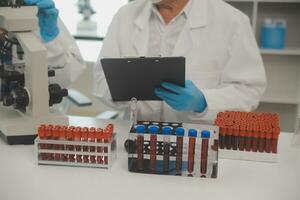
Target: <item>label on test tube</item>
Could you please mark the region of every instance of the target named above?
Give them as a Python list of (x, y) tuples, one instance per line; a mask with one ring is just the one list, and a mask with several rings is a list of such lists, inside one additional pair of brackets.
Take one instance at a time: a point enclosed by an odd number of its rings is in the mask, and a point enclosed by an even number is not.
[(208, 154), (209, 142), (210, 135), (210, 131), (204, 130), (201, 133), (202, 142), (201, 151), (201, 167), (200, 171), (203, 175), (207, 173)]
[(145, 127), (144, 125), (137, 125), (136, 128), (136, 133), (138, 134), (136, 142), (137, 150), (137, 169), (141, 171), (144, 169), (144, 139)]
[(180, 127), (178, 128), (177, 128), (175, 132), (176, 132), (176, 137), (177, 135), (176, 142), (176, 172), (179, 176), (181, 174), (182, 170), (182, 160), (183, 154), (182, 156), (183, 152), (183, 139), (185, 132), (184, 128)]
[(156, 163), (157, 147), (157, 135), (159, 131), (159, 127), (157, 126), (149, 126), (148, 128), (150, 135), (151, 133), (150, 140), (150, 170), (153, 172), (157, 171), (156, 170)]
[(197, 130), (193, 129), (190, 129), (188, 133), (189, 139), (188, 156), (188, 172), (191, 177), (192, 175), (192, 174), (194, 170), (194, 164), (195, 148), (197, 134)]
[(170, 163), (169, 165), (170, 157), (170, 136), (172, 132), (172, 127), (163, 127), (162, 130), (162, 134), (164, 135), (163, 146), (163, 171), (164, 173), (168, 173), (169, 171), (169, 167)]

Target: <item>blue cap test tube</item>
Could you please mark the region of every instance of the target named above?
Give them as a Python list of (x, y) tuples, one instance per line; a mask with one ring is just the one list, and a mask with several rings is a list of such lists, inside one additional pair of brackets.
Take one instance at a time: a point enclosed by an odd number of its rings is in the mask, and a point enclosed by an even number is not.
[(170, 136), (172, 132), (173, 129), (174, 128), (166, 126), (168, 127), (163, 127), (162, 130), (162, 134), (164, 135), (163, 148), (164, 149), (163, 154), (163, 171), (164, 173), (168, 173), (169, 172), (169, 168), (170, 152)]
[(145, 127), (144, 125), (137, 125), (135, 128), (138, 135), (136, 141), (137, 145), (136, 153), (137, 151), (137, 168), (139, 171), (143, 171), (144, 167), (144, 139)]
[(208, 153), (209, 145), (210, 131), (206, 130), (203, 130), (201, 133), (202, 142), (201, 149), (201, 164), (200, 171), (203, 176), (205, 176), (207, 172)]
[(188, 133), (189, 139), (188, 156), (188, 171), (190, 176), (192, 176), (192, 174), (194, 170), (194, 164), (195, 148), (197, 134), (197, 130), (193, 129), (189, 129)]
[(185, 133), (185, 129), (182, 127), (177, 127), (175, 133), (176, 131), (176, 137), (177, 135), (176, 142), (176, 173), (179, 175), (181, 175), (182, 167), (182, 159), (183, 155), (182, 157), (183, 151), (183, 138)]
[(150, 170), (153, 172), (157, 171), (156, 170), (156, 163), (157, 147), (157, 135), (159, 131), (159, 127), (154, 125), (148, 127), (148, 130), (151, 135), (150, 136)]

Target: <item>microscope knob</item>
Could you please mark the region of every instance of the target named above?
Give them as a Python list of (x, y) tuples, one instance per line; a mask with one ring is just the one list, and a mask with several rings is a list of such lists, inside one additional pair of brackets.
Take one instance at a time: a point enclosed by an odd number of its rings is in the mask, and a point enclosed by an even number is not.
[(64, 97), (68, 96), (68, 90), (66, 89), (61, 88), (61, 86), (57, 84), (50, 84), (49, 87), (49, 95), (50, 97), (49, 102), (49, 106), (53, 106), (54, 104), (58, 104), (62, 102), (63, 98)]
[(26, 89), (22, 87), (18, 87), (14, 89), (13, 89), (9, 95), (4, 97), (3, 100), (3, 105), (6, 106), (12, 106), (16, 109), (23, 110), (29, 105), (29, 96)]
[(48, 73), (48, 77), (55, 77), (55, 71), (53, 70), (49, 70)]
[(3, 105), (6, 106), (10, 106), (14, 104), (14, 97), (13, 99), (12, 95), (8, 95), (10, 96), (5, 96), (3, 99)]

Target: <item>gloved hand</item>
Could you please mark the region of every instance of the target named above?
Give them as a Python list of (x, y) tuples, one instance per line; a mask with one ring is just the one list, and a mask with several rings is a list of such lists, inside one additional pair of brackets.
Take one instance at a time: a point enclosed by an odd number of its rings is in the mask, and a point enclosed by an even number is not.
[(169, 83), (162, 83), (162, 88), (156, 88), (155, 90), (155, 94), (160, 98), (163, 100), (170, 106), (174, 109), (178, 111), (191, 111), (198, 112), (200, 113), (204, 111), (207, 106), (207, 103), (205, 98), (202, 92), (196, 87), (192, 81), (188, 80), (185, 83), (185, 88)]
[(39, 19), (39, 21), (40, 33), (42, 38), (45, 42), (49, 42), (56, 38), (58, 36), (59, 32), (58, 25), (57, 26), (58, 16), (58, 11), (55, 7), (53, 0), (24, 0), (25, 3), (29, 5), (35, 5), (37, 6), (39, 10), (37, 15)]

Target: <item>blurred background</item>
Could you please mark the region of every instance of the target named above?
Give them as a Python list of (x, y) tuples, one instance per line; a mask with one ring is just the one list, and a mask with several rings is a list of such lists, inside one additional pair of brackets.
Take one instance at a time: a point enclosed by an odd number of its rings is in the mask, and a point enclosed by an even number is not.
[[(240, 10), (249, 16), (259, 45), (266, 69), (268, 82), (268, 86), (259, 106), (257, 111), (263, 111), (278, 112), (281, 117), (281, 126), (284, 131), (294, 131), (300, 111), (300, 10), (300, 0), (227, 0), (225, 1)], [(60, 11), (60, 16), (76, 40), (82, 54), (88, 65), (88, 67), (82, 75), (71, 87), (77, 90), (90, 99), (93, 105), (85, 106), (70, 106), (67, 112), (70, 114), (86, 116), (96, 116), (111, 109), (106, 107), (97, 99), (92, 96), (92, 67), (96, 61), (100, 51), (109, 25), (114, 15), (120, 7), (128, 3), (128, 0), (115, 0), (111, 1), (101, 0), (69, 0), (67, 1), (55, 0), (57, 6)], [(105, 113), (104, 117), (113, 115)], [(118, 113), (120, 118), (122, 113)]]

